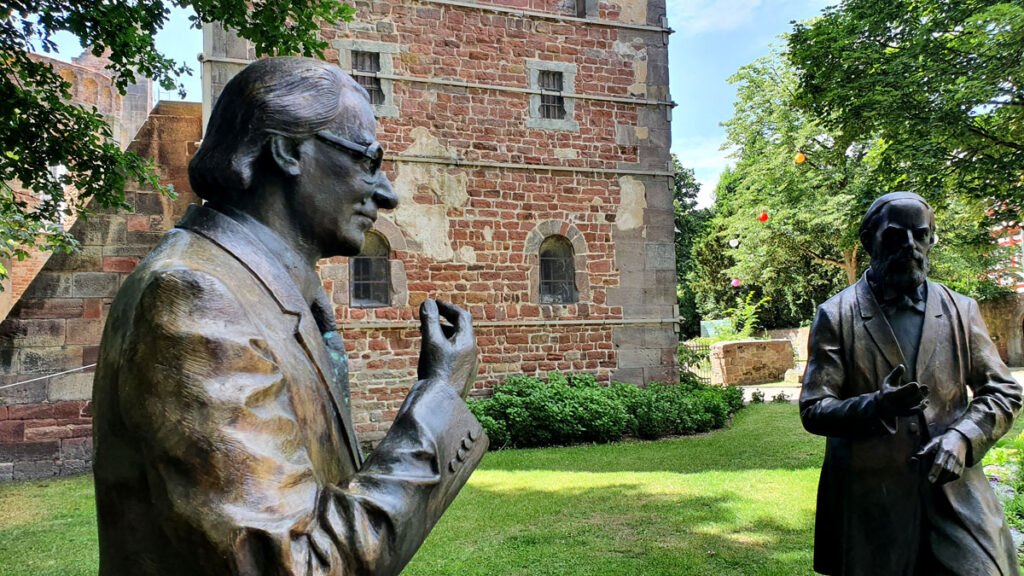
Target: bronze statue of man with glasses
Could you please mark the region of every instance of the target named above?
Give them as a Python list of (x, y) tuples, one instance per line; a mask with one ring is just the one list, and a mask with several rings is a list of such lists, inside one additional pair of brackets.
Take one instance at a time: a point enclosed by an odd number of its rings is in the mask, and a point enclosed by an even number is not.
[(357, 254), (380, 209), (394, 209), (398, 200), (381, 167), (383, 155), (367, 93), (336, 66), (306, 58), (271, 58), (252, 63), (227, 84), (212, 113), (205, 138), (188, 169), (193, 190), (207, 202), (192, 208), (126, 280), (111, 308), (102, 341), (94, 388), (95, 479), (102, 575), (388, 575), (400, 573), (481, 459), (488, 440), (463, 401), (477, 374), (477, 350), (468, 313), (452, 305), (428, 299), (420, 308), (422, 343), (418, 377), (387, 436), (364, 462), (353, 428), (349, 402), (347, 360), (331, 307), (314, 268), (320, 258)]

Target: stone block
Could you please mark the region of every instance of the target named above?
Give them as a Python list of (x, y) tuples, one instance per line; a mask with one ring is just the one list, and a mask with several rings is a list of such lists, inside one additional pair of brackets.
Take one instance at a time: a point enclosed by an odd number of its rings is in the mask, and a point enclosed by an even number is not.
[[(31, 404), (42, 402), (46, 400), (46, 387), (39, 385), (41, 381), (36, 381), (0, 390), (0, 404), (7, 404), (9, 409), (12, 405)], [(22, 381), (31, 379), (33, 377), (29, 375), (14, 374), (2, 377), (0, 377), (0, 385), (14, 384)]]
[(14, 317), (24, 319), (48, 319), (81, 317), (83, 312), (83, 304), (81, 299), (75, 298), (46, 298), (42, 299), (22, 298), (12, 311), (9, 317)]
[(75, 271), (98, 270), (101, 268), (103, 246), (84, 246), (79, 250), (72, 253), (56, 253), (52, 254), (46, 264), (47, 271)]
[(31, 420), (54, 419), (56, 416), (55, 410), (56, 406), (51, 403), (43, 403), (41, 404), (32, 404), (9, 406), (8, 411), (9, 420)]
[(47, 398), (51, 401), (83, 401), (91, 399), (94, 373), (90, 372), (77, 372), (51, 378), (46, 383), (46, 390)]
[(48, 460), (52, 461), (58, 458), (60, 450), (60, 441), (56, 440), (48, 440), (37, 442), (25, 442), (9, 444), (0, 444), (0, 462), (18, 462), (42, 460)]
[(31, 347), (39, 347), (62, 346), (65, 342), (65, 321), (61, 319), (23, 319), (11, 318), (0, 324), (0, 343), (6, 346)]
[(119, 287), (120, 276), (116, 273), (100, 272), (81, 272), (74, 274), (74, 296), (78, 298), (111, 298), (115, 296)]
[(61, 476), (67, 476), (87, 474), (92, 473), (92, 462), (85, 460), (63, 460), (59, 462), (59, 469), (58, 474)]
[(618, 352), (618, 366), (621, 368), (646, 368), (661, 365), (661, 354), (659, 350), (641, 349), (620, 349)]
[(63, 460), (78, 460), (91, 461), (93, 457), (93, 439), (89, 436), (83, 437), (69, 438), (61, 441), (60, 450), (60, 458)]
[(611, 375), (611, 380), (615, 382), (631, 383), (636, 384), (644, 384), (644, 372), (642, 368), (623, 368), (621, 367), (614, 370)]
[(111, 244), (125, 244), (126, 232), (126, 222), (123, 217), (98, 214), (80, 218), (73, 227), (73, 233), (83, 246), (95, 246), (100, 247)]
[(22, 295), (32, 298), (63, 298), (72, 296), (72, 277), (70, 273), (54, 272), (39, 272)]
[(13, 481), (13, 470), (14, 466), (13, 463), (0, 463), (0, 483), (11, 482)]
[[(140, 215), (163, 215), (164, 201), (160, 193), (143, 193), (139, 192), (136, 198), (135, 214)], [(149, 231), (148, 227), (145, 231)]]
[(35, 480), (49, 478), (55, 476), (58, 470), (58, 466), (56, 460), (34, 460), (30, 461), (15, 461), (13, 464), (13, 481), (20, 482), (18, 481)]
[(18, 420), (6, 420), (0, 422), (0, 444), (20, 442), (24, 441), (24, 437), (25, 425), (24, 421)]
[(82, 348), (75, 346), (66, 346), (62, 347), (36, 348), (25, 348), (20, 351), (20, 373), (25, 375), (32, 374), (43, 374), (76, 368), (82, 365)]
[(67, 334), (66, 335), (66, 343), (70, 345), (98, 345), (102, 334), (105, 322), (101, 317), (94, 319), (70, 319), (66, 321)]

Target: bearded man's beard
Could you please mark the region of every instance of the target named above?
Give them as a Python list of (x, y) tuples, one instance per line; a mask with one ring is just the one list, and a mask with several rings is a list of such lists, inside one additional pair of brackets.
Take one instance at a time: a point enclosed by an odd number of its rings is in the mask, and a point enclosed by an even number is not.
[(876, 261), (873, 258), (872, 267), (878, 271), (878, 277), (885, 286), (900, 293), (908, 293), (913, 291), (926, 280), (929, 269), (929, 261), (927, 255), (915, 249), (908, 249)]

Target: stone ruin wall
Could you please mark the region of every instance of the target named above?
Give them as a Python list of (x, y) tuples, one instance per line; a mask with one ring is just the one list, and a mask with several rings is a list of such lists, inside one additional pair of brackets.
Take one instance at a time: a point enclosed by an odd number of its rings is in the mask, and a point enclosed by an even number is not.
[[(125, 198), (134, 210), (131, 214), (101, 210), (87, 219), (79, 219), (70, 230), (81, 243), (80, 253), (51, 255), (0, 326), (0, 482), (86, 472), (91, 469), (91, 399), (94, 368), (79, 369), (96, 363), (102, 331), (111, 302), (122, 282), (169, 228), (180, 218), (188, 204), (196, 200), (189, 186), (186, 167), (201, 133), (199, 104), (160, 102), (129, 148), (154, 161), (162, 183), (172, 184), (178, 196), (175, 201), (148, 187), (129, 183)], [(45, 375), (80, 369), (47, 379)]]
[(712, 384), (727, 385), (745, 385), (758, 384), (782, 380), (788, 369), (794, 368), (794, 355), (792, 343), (786, 338), (776, 340), (751, 340), (715, 343), (711, 346), (710, 355), (712, 370)]

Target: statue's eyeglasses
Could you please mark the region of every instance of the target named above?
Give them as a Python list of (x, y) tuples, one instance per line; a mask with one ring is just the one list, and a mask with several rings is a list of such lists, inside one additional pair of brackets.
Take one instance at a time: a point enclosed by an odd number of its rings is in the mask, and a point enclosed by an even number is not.
[(314, 136), (318, 139), (340, 150), (350, 153), (361, 155), (370, 160), (370, 174), (376, 174), (380, 168), (384, 155), (384, 151), (382, 145), (376, 141), (368, 145), (359, 144), (326, 131), (322, 131), (315, 132)]

